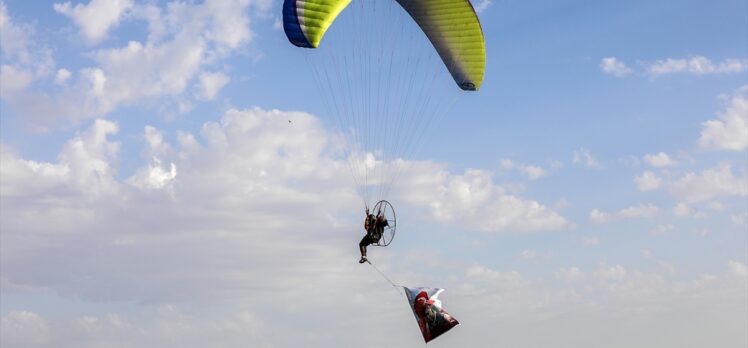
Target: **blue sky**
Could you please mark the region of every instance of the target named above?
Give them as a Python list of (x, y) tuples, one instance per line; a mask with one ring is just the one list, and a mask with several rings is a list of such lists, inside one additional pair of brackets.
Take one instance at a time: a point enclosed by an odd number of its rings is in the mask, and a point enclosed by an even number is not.
[[(420, 334), (404, 299), (370, 267), (357, 264), (362, 205), (341, 150), (342, 136), (309, 67), (338, 52), (338, 48), (308, 54), (289, 44), (280, 26), (280, 0), (188, 1), (5, 1), (0, 2), (1, 65), (0, 76), (0, 310), (3, 347), (252, 347), (328, 346), (403, 347), (421, 344)], [(442, 70), (439, 96), (456, 96), (454, 103), (428, 133), (422, 150), (398, 163), (369, 147), (382, 166), (408, 165), (388, 197), (398, 208), (398, 234), (390, 247), (370, 251), (370, 259), (398, 284), (443, 287), (442, 304), (463, 324), (429, 345), (433, 346), (590, 347), (745, 347), (747, 343), (748, 171), (748, 4), (744, 1), (538, 1), (474, 0), (486, 38), (486, 76), (480, 92), (460, 93)], [(377, 28), (358, 28), (343, 16), (326, 39), (341, 40), (376, 34)], [(407, 29), (403, 43), (421, 55), (435, 54), (415, 27)]]

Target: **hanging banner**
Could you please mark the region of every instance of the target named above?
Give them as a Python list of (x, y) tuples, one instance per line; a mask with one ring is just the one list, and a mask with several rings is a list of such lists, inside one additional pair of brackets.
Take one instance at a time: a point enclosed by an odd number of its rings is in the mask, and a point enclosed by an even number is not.
[(437, 288), (415, 288), (403, 287), (410, 306), (415, 316), (425, 341), (427, 343), (459, 324), (459, 322), (445, 311), (442, 307), (438, 295), (445, 290)]

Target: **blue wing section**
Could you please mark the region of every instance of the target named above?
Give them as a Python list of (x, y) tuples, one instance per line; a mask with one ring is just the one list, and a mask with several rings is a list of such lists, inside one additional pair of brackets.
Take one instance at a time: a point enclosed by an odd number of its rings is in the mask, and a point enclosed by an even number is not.
[(290, 42), (298, 47), (311, 48), (313, 47), (306, 37), (301, 28), (299, 22), (297, 10), (297, 0), (284, 0), (283, 9), (283, 20), (284, 30)]

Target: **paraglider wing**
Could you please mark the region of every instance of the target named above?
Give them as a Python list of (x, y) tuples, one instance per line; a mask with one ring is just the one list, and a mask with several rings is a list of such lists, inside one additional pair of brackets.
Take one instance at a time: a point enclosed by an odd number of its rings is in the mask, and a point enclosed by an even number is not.
[(418, 24), (435, 48), (457, 84), (464, 90), (474, 91), (479, 89), (482, 84), (485, 66), (485, 42), (480, 22), (469, 0), (396, 0), (403, 7)]
[(438, 295), (444, 290), (436, 288), (415, 288), (403, 287), (410, 306), (415, 316), (424, 339), (426, 343), (436, 338), (460, 323), (442, 308)]
[[(482, 84), (485, 66), (485, 42), (480, 22), (469, 0), (397, 0), (421, 28), (431, 42), (460, 89), (472, 91), (478, 90)], [(329, 27), (342, 10), (350, 4), (351, 0), (285, 0), (283, 8), (283, 22), (285, 32), (290, 42), (299, 47), (316, 48)]]
[(285, 0), (283, 7), (283, 18), (284, 30), (290, 42), (297, 46), (307, 48), (317, 48), (326, 31), (338, 15), (352, 0)]

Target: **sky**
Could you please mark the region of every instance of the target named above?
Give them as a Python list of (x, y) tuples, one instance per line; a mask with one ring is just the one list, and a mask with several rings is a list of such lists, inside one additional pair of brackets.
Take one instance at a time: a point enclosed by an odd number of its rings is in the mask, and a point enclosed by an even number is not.
[[(0, 0), (0, 345), (5, 347), (412, 347), (424, 344), (404, 295), (370, 266), (357, 263), (364, 207), (347, 160), (352, 144), (325, 99), (347, 90), (320, 88), (318, 66), (335, 75), (344, 69), (324, 59), (344, 50), (334, 43), (378, 34), (379, 29), (344, 12), (329, 33), (330, 50), (310, 53), (290, 44), (283, 33), (280, 0), (142, 1), (138, 0), (42, 1)], [(404, 168), (386, 197), (397, 209), (397, 233), (390, 247), (369, 249), (370, 261), (397, 285), (443, 287), (442, 306), (462, 324), (428, 344), (437, 347), (746, 347), (748, 336), (748, 3), (740, 0), (584, 1), (473, 0), (484, 31), (487, 57), (484, 83), (478, 92), (460, 92), (438, 64), (432, 66), (435, 84), (419, 83), (420, 76), (397, 77), (422, 88), (445, 87), (449, 104), (425, 103), (440, 116), (424, 134), (422, 146), (402, 159), (379, 146), (369, 149), (373, 165)], [(389, 49), (412, 47), (412, 54), (432, 63), (439, 60), (424, 35), (398, 17), (381, 31), (403, 35)], [(398, 132), (382, 132), (386, 145)]]

